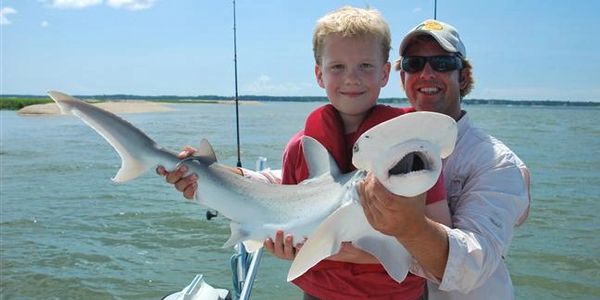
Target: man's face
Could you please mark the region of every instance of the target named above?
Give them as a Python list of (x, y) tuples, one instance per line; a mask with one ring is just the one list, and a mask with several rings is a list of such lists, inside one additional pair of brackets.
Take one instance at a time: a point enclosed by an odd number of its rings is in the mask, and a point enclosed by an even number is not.
[[(460, 91), (461, 85), (466, 81), (461, 79), (461, 71), (457, 70), (446, 72), (436, 72), (427, 62), (422, 70), (413, 73), (409, 73), (401, 70), (401, 77), (402, 83), (409, 101), (418, 111), (431, 111), (445, 114), (457, 120), (460, 118)], [(420, 39), (416, 38), (408, 47), (403, 56), (426, 56), (449, 55), (434, 39)]]
[(353, 38), (343, 37), (337, 34), (332, 34), (326, 38), (321, 57), (321, 64), (315, 66), (315, 73), (318, 84), (326, 90), (327, 96), (334, 107), (343, 115), (361, 118), (375, 104), (379, 96), (380, 90), (387, 83), (391, 66), (389, 62), (385, 62), (382, 56), (381, 44), (375, 37), (357, 37)]

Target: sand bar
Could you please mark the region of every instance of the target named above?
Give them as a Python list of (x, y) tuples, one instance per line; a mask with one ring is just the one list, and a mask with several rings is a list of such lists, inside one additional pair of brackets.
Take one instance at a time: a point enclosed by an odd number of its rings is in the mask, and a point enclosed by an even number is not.
[[(110, 101), (106, 102), (92, 103), (97, 106), (103, 109), (116, 114), (141, 113), (170, 111), (174, 109), (163, 103), (144, 101)], [(58, 107), (55, 103), (49, 103), (45, 104), (31, 105), (23, 108), (18, 111), (18, 114), (23, 115), (59, 115), (60, 111)]]

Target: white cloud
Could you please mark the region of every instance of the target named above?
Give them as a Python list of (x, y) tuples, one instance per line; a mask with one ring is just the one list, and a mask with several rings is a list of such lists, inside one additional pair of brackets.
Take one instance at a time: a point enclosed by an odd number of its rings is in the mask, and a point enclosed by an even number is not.
[(294, 83), (274, 83), (269, 76), (265, 75), (260, 75), (257, 79), (243, 87), (244, 93), (252, 94), (257, 95), (268, 95), (287, 96), (291, 96), (300, 94), (305, 92), (312, 88), (312, 84), (306, 83), (302, 84)]
[(45, 3), (49, 3), (49, 5), (56, 8), (71, 9), (81, 9), (97, 5), (102, 4), (103, 0), (46, 0)]
[(48, 27), (49, 23), (46, 21), (42, 21), (40, 25), (42, 26), (40, 27)]
[(151, 8), (157, 0), (89, 0), (38, 0), (43, 3), (46, 3), (52, 7), (56, 8), (67, 9), (82, 9), (87, 8), (93, 6), (105, 4), (113, 8), (119, 9), (136, 10), (142, 10)]
[(117, 8), (122, 8), (130, 10), (142, 10), (151, 8), (156, 0), (107, 0), (107, 4), (112, 7)]
[(417, 7), (413, 9), (412, 12), (413, 13), (419, 13), (423, 10), (422, 9), (421, 7)]
[(11, 24), (11, 21), (5, 16), (12, 14), (16, 14), (17, 12), (16, 10), (10, 7), (4, 7), (0, 9), (0, 25), (7, 25)]

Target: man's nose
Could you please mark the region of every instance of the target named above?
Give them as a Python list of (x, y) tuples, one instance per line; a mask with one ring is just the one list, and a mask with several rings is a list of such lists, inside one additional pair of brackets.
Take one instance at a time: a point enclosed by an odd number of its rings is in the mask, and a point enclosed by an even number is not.
[(420, 75), (421, 78), (427, 79), (435, 77), (436, 73), (436, 72), (431, 66), (429, 62), (426, 62), (423, 68), (423, 70), (421, 70)]

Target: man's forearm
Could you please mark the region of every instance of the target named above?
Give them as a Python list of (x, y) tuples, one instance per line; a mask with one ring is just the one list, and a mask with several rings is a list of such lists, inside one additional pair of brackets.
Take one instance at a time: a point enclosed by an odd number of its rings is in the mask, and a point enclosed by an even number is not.
[(437, 278), (441, 280), (443, 276), (448, 258), (449, 248), (448, 236), (446, 231), (441, 224), (440, 224), (425, 217), (425, 222), (420, 230), (410, 236), (395, 237), (411, 254), (425, 270)]

